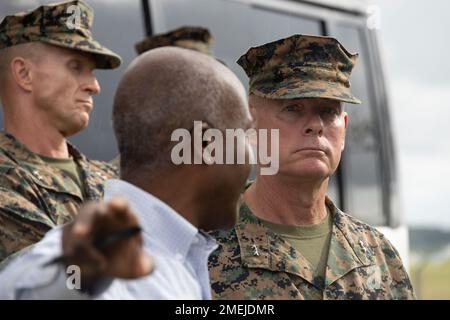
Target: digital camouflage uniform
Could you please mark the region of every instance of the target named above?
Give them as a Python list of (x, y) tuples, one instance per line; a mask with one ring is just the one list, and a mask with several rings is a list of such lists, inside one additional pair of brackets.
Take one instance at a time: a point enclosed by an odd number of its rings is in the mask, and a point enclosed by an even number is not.
[[(308, 260), (287, 241), (264, 225), (261, 220), (254, 215), (245, 204), (241, 205), (238, 222), (233, 229), (213, 232), (220, 246), (209, 258), (210, 276), (213, 298), (218, 299), (393, 299), (415, 299), (410, 281), (397, 251), (383, 235), (375, 229), (341, 211), (327, 198), (326, 203), (333, 220), (325, 277), (315, 275), (315, 271)], [(313, 36), (295, 35), (288, 38), (252, 48), (238, 60), (250, 79), (249, 92), (258, 96), (271, 99), (322, 98), (357, 104), (361, 102), (350, 92), (349, 77), (358, 54), (351, 54), (334, 38)]]
[(101, 199), (103, 195), (103, 184), (106, 179), (117, 177), (117, 171), (113, 166), (99, 161), (93, 161), (88, 159), (68, 142), (69, 152), (80, 169), (84, 189), (82, 194), (74, 181), (62, 171), (45, 163), (40, 157), (30, 151), (10, 135), (2, 132), (0, 136), (0, 261), (19, 250), (40, 240), (48, 230), (56, 226), (71, 221), (77, 213), (77, 209), (85, 201)]
[(106, 179), (117, 177), (117, 171), (114, 167), (103, 162), (89, 160), (68, 142), (69, 152), (80, 169), (84, 189), (82, 194), (74, 181), (62, 171), (47, 164), (38, 156), (29, 150), (10, 135), (2, 132), (0, 136), (0, 261), (17, 251), (40, 240), (48, 230), (58, 225), (63, 224), (72, 220), (82, 202), (87, 201), (101, 199), (103, 195), (103, 184)]
[[(77, 214), (77, 209), (82, 202), (102, 198), (104, 180), (117, 176), (117, 171), (110, 165), (97, 161), (89, 160), (71, 145), (68, 143), (69, 152), (80, 169), (84, 189), (82, 194), (74, 181), (62, 171), (45, 163), (12, 136), (1, 131), (0, 136), (0, 262), (12, 254), (40, 240), (49, 229), (69, 221)], [(95, 60), (97, 68), (110, 69), (118, 67), (121, 63), (120, 57), (94, 40), (90, 30), (93, 20), (93, 13), (91, 8), (81, 1), (70, 1), (61, 3), (41, 6), (31, 11), (6, 16), (0, 24), (0, 50), (17, 45), (36, 41), (91, 54)]]
[(209, 263), (212, 293), (214, 299), (324, 299), (328, 300), (343, 299), (413, 299), (414, 295), (410, 281), (396, 250), (380, 232), (364, 223), (342, 212), (328, 198), (327, 205), (333, 217), (333, 225), (325, 279), (315, 276), (309, 262), (288, 242), (265, 226), (260, 219), (253, 215), (244, 203), (241, 207), (239, 221), (233, 229), (219, 231), (212, 234), (218, 242), (219, 248), (210, 256)]
[(273, 99), (318, 98), (332, 99), (355, 104), (362, 103), (350, 91), (349, 77), (354, 66), (358, 55), (349, 53), (336, 39), (329, 37), (295, 35), (290, 37), (249, 49), (247, 53), (239, 58), (237, 62), (245, 71), (250, 80), (249, 87), (250, 93), (264, 98)]

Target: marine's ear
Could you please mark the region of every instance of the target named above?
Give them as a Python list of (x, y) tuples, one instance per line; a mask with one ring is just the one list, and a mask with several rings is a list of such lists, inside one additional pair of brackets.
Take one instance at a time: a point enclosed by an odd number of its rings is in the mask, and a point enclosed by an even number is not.
[(348, 126), (348, 116), (347, 112), (344, 111), (343, 113), (344, 121), (344, 126), (345, 128), (343, 142), (342, 140), (341, 152), (343, 152), (345, 148), (345, 142), (346, 130)]
[(18, 56), (12, 59), (9, 65), (9, 68), (12, 78), (19, 87), (24, 90), (28, 92), (32, 92), (32, 86), (33, 78), (32, 65), (31, 61), (22, 57)]

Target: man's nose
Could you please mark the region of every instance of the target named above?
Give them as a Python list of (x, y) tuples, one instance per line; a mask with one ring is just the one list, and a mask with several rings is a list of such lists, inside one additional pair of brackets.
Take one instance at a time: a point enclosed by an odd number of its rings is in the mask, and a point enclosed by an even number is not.
[(84, 87), (83, 90), (87, 91), (91, 95), (96, 95), (100, 93), (101, 89), (96, 77), (95, 76), (95, 75), (91, 73), (91, 74), (88, 75), (86, 80), (85, 81)]
[(312, 113), (307, 117), (303, 131), (304, 135), (315, 135), (322, 136), (323, 134), (323, 121), (319, 114), (315, 113)]

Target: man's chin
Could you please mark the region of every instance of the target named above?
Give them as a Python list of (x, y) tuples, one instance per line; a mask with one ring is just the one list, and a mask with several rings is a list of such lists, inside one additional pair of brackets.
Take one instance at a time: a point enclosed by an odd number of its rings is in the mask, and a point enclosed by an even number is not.
[(61, 132), (65, 137), (69, 137), (79, 133), (85, 129), (86, 129), (89, 123), (89, 117), (86, 118), (88, 119), (80, 119), (80, 121), (74, 122), (62, 129)]
[(311, 180), (320, 180), (329, 177), (331, 174), (329, 168), (323, 164), (319, 165), (307, 165), (299, 167), (300, 166), (295, 166), (291, 168), (280, 168), (279, 173), (280, 174)]

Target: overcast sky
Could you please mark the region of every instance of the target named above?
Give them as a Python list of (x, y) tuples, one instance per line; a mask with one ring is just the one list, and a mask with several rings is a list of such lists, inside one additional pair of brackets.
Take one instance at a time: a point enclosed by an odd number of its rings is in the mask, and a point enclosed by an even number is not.
[(402, 200), (402, 206), (405, 213), (406, 220), (409, 225), (429, 225), (450, 229), (450, 134), (450, 44), (448, 31), (450, 30), (450, 0), (377, 0), (381, 14), (381, 24), (380, 35), (391, 102), (396, 144), (398, 152)]

